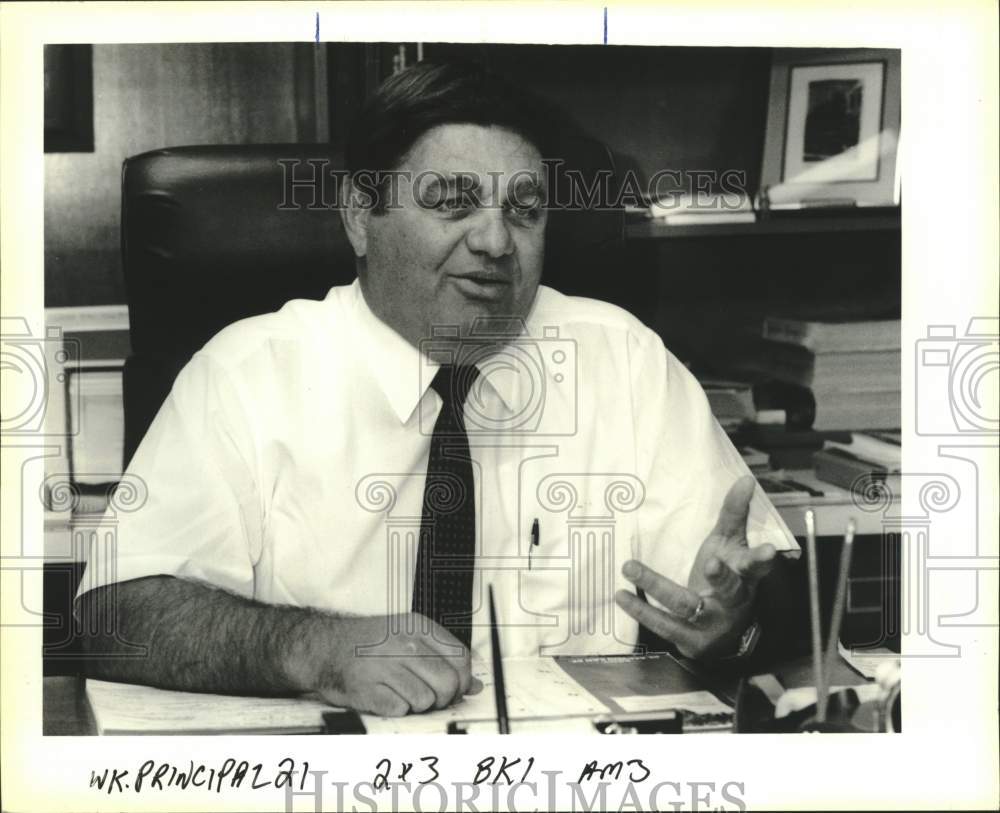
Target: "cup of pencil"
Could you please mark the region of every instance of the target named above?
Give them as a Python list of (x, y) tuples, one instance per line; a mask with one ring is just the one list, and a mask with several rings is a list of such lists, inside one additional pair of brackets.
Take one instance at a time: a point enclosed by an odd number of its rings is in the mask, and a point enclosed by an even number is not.
[(827, 647), (822, 646), (821, 636), (815, 516), (811, 508), (805, 514), (812, 645), (812, 660), (815, 687), (785, 691), (773, 675), (760, 675), (742, 679), (737, 691), (734, 727), (737, 732), (767, 733), (790, 732), (861, 733), (899, 730), (898, 671), (879, 680), (878, 700), (873, 700), (869, 691), (864, 702), (854, 688), (831, 689), (830, 681), (838, 656), (838, 643), (846, 600), (848, 575), (855, 532), (854, 520), (848, 522), (844, 537)]

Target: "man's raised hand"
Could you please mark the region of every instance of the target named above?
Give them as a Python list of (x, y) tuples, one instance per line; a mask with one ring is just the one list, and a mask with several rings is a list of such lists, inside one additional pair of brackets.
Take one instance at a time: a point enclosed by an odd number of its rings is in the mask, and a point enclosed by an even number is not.
[(683, 654), (693, 657), (708, 658), (725, 655), (735, 650), (739, 637), (751, 623), (753, 601), (759, 581), (771, 571), (776, 551), (772, 545), (764, 544), (752, 549), (747, 546), (746, 528), (750, 504), (756, 485), (753, 476), (745, 476), (732, 486), (723, 503), (715, 526), (700, 546), (685, 588), (636, 561), (625, 562), (622, 572), (627, 578), (666, 608), (662, 610), (621, 589), (616, 595), (618, 605), (641, 624), (663, 638), (673, 642)]

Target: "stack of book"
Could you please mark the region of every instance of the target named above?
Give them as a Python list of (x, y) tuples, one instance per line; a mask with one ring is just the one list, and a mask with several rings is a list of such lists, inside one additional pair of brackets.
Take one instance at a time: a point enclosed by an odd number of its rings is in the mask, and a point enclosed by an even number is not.
[(815, 402), (815, 414), (812, 427), (818, 430), (864, 429), (895, 429), (901, 425), (901, 383), (900, 320), (834, 321), (818, 321), (768, 316), (763, 323), (762, 339), (748, 345), (737, 360), (735, 366), (739, 372), (763, 380), (786, 382), (809, 390)]

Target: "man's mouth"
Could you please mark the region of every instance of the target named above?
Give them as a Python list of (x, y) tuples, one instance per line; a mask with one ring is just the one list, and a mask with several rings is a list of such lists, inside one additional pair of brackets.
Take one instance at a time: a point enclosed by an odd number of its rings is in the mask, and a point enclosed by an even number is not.
[(507, 295), (512, 284), (510, 277), (506, 275), (484, 272), (456, 275), (451, 277), (457, 288), (468, 298), (487, 301), (498, 301)]

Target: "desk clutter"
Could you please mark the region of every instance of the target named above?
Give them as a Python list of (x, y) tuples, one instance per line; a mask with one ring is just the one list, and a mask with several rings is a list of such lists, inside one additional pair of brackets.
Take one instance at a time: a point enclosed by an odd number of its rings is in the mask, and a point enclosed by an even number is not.
[[(733, 677), (711, 678), (663, 652), (641, 655), (503, 659), (510, 734), (567, 734), (610, 735), (660, 733), (722, 733), (763, 730), (796, 730), (800, 721), (812, 715), (816, 696), (809, 683), (808, 670), (801, 663), (749, 682)], [(86, 681), (86, 694), (99, 735), (351, 734), (497, 734), (498, 728), (491, 664), (474, 661), (474, 674), (485, 683), (483, 690), (444, 710), (395, 718), (384, 718), (332, 707), (314, 697), (264, 698), (175, 691), (92, 679)], [(873, 683), (839, 659), (831, 674), (835, 692), (847, 692), (841, 705), (850, 706), (857, 725), (874, 726), (878, 716), (865, 710), (884, 693), (881, 683)], [(769, 706), (761, 702), (761, 693), (774, 699)], [(869, 726), (870, 731), (889, 729)]]
[[(680, 668), (692, 685), (702, 685), (666, 653), (650, 655), (556, 659), (577, 674), (599, 664), (599, 685), (615, 675), (615, 696), (606, 696), (598, 685), (596, 694), (584, 691), (584, 706), (570, 711), (565, 703), (549, 709), (544, 708), (549, 691), (539, 690), (541, 697), (524, 707), (527, 691), (522, 681), (539, 674), (528, 660), (541, 662), (543, 675), (555, 663), (549, 659), (506, 659), (511, 734), (577, 734), (716, 733), (794, 730), (815, 714), (815, 689), (807, 683), (807, 669), (790, 669), (787, 674), (758, 676), (728, 688), (729, 702), (704, 689), (671, 694), (667, 686)], [(377, 733), (497, 734), (497, 723), (491, 686), (446, 710), (398, 718), (379, 718), (329, 706), (314, 698), (261, 698), (174, 691), (89, 679), (85, 691), (99, 735), (353, 734)], [(853, 726), (866, 731), (898, 731), (898, 680), (871, 682), (841, 661), (833, 674), (833, 694), (831, 718), (849, 709)], [(882, 724), (874, 704), (891, 695), (896, 706)], [(638, 678), (651, 694), (624, 696)], [(887, 654), (878, 663), (893, 662), (898, 677), (898, 656)], [(481, 663), (476, 674), (489, 681), (490, 668)]]
[(848, 490), (865, 490), (873, 484), (883, 484), (892, 494), (899, 495), (902, 458), (901, 437), (899, 433), (882, 432), (878, 433), (851, 433), (850, 441), (829, 440), (824, 443), (824, 447), (814, 455), (813, 460), (817, 478)]
[(718, 388), (713, 378), (705, 376), (710, 402), (722, 426), (729, 428), (743, 421), (761, 423), (758, 417), (776, 410), (784, 411), (787, 428), (822, 431), (868, 429), (897, 429), (901, 424), (901, 323), (899, 319), (854, 319), (847, 315), (821, 320), (768, 315), (750, 332), (720, 346), (712, 366), (718, 374), (731, 379), (725, 392), (712, 392)]
[[(817, 554), (816, 513), (810, 508), (805, 512), (808, 597), (811, 666), (780, 680), (773, 674), (750, 675), (741, 681), (736, 693), (734, 728), (737, 732), (761, 733), (817, 732), (838, 733), (901, 732), (900, 667), (899, 655), (885, 647), (868, 647), (861, 651), (842, 643), (841, 636), (849, 589), (849, 576), (854, 548), (855, 526), (853, 519), (848, 521), (840, 551), (832, 604), (821, 604), (820, 559)], [(822, 617), (825, 605), (830, 607), (828, 621), (824, 625)]]
[(719, 360), (708, 364), (699, 377), (715, 417), (744, 457), (746, 463), (776, 507), (802, 505), (831, 498), (842, 501), (848, 492), (880, 483), (898, 497), (901, 460), (900, 327), (899, 319), (851, 319), (846, 316), (821, 320), (766, 316), (752, 336), (741, 335), (739, 341), (727, 341), (717, 349)]
[[(819, 498), (832, 498), (842, 491), (860, 495), (868, 493), (872, 487), (884, 488), (894, 497), (900, 497), (902, 453), (900, 432), (786, 433), (769, 438), (759, 434), (754, 442), (765, 446), (767, 450), (751, 445), (737, 445), (742, 458), (765, 492), (776, 506), (807, 505)], [(800, 470), (811, 471), (812, 477), (804, 478)], [(793, 446), (782, 446), (782, 441), (797, 444)]]
[[(668, 653), (639, 655), (503, 659), (504, 695), (510, 733), (693, 733), (726, 732), (732, 730), (734, 685), (706, 687), (706, 682)], [(176, 691), (98, 680), (87, 680), (86, 692), (99, 734), (316, 734), (323, 733), (436, 734), (498, 733), (494, 672), (489, 663), (474, 660), (472, 673), (484, 683), (484, 689), (445, 709), (402, 717), (381, 717), (336, 709), (314, 697), (290, 698), (247, 697)]]
[(761, 340), (743, 360), (744, 369), (760, 372), (777, 381), (808, 388), (816, 405), (812, 428), (819, 430), (854, 429), (858, 428), (887, 429), (898, 428), (901, 422), (901, 320), (814, 321), (770, 316), (764, 320)]
[(900, 696), (897, 668), (895, 680), (889, 676), (885, 681), (848, 687), (836, 686), (829, 688), (824, 721), (817, 721), (817, 695), (814, 687), (785, 690), (775, 699), (762, 687), (771, 675), (757, 676), (742, 682), (738, 693), (735, 729), (741, 733), (804, 733), (814, 731), (830, 733), (901, 733)]

